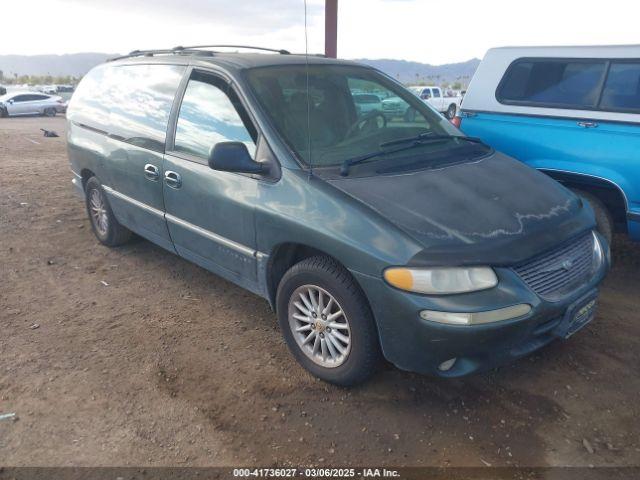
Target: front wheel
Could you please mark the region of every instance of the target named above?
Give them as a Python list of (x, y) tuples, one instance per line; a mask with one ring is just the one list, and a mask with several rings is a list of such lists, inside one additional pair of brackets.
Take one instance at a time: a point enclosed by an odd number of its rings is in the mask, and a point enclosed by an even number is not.
[(329, 257), (319, 256), (306, 259), (295, 265), (285, 273), (278, 288), (276, 303), (279, 324), (288, 347), (299, 363), (310, 372), (325, 381), (339, 385), (348, 386), (363, 382), (374, 373), (380, 357), (380, 349), (374, 320), (365, 297), (353, 278), (347, 270)]
[(49, 117), (55, 117), (57, 112), (55, 108), (51, 107), (49, 107), (44, 110), (43, 115)]

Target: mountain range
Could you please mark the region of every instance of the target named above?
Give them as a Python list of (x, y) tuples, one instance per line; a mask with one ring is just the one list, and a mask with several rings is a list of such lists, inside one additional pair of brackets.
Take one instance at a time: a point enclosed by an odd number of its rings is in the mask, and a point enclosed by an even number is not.
[(358, 59), (357, 61), (374, 67), (382, 71), (404, 83), (418, 83), (439, 85), (445, 83), (451, 83), (458, 82), (467, 86), (481, 61), (476, 58), (464, 62), (439, 65), (434, 65), (410, 61), (390, 59)]
[[(0, 55), (0, 68), (5, 78), (10, 78), (16, 75), (38, 75), (65, 76), (69, 75), (79, 77), (83, 75), (94, 66), (103, 62), (109, 58), (117, 56), (117, 54), (91, 53), (78, 53), (76, 54), (54, 55), (36, 55), (32, 56), (16, 55)], [(381, 70), (404, 83), (433, 83), (437, 84), (459, 82), (467, 85), (481, 60), (475, 58), (465, 62), (440, 65), (432, 65), (423, 63), (391, 59), (361, 59), (355, 60), (370, 65)]]

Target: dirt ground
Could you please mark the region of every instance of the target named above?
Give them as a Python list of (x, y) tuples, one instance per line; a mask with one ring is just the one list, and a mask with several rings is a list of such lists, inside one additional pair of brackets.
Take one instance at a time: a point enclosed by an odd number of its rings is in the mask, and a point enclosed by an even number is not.
[[(309, 465), (469, 466), (498, 465), (542, 466), (549, 465), (640, 466), (640, 245), (617, 238), (614, 247), (615, 266), (604, 285), (597, 320), (568, 341), (555, 343), (529, 358), (488, 373), (458, 380), (435, 379), (402, 372), (386, 364), (370, 382), (352, 390), (320, 383), (295, 364), (279, 333), (274, 315), (263, 300), (143, 240), (113, 250), (100, 245), (93, 236), (81, 200), (73, 195), (64, 139), (65, 119), (0, 119), (0, 414), (16, 412), (18, 420), (0, 419), (0, 465), (146, 465), (150, 466)], [(55, 129), (61, 138), (44, 138), (38, 128)]]

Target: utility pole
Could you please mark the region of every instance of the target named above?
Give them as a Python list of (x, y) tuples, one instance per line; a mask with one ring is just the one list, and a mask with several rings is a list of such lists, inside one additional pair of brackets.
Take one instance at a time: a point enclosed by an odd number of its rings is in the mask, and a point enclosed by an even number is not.
[(337, 20), (338, 0), (325, 0), (325, 56), (332, 58), (337, 58)]

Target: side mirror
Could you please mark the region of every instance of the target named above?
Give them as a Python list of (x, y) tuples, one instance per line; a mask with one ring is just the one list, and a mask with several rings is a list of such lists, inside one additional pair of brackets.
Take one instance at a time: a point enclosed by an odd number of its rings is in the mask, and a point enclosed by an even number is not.
[(424, 100), (427, 100), (431, 98), (431, 95), (428, 93), (423, 93), (420, 98)]
[(7, 103), (12, 104), (14, 103), (14, 99), (9, 99)]
[(245, 144), (241, 142), (227, 141), (229, 142), (221, 142), (216, 144), (211, 153), (208, 161), (209, 167), (215, 170), (233, 172), (257, 174), (266, 172), (265, 166), (261, 163), (253, 160)]

